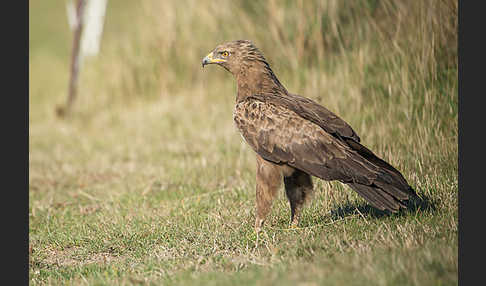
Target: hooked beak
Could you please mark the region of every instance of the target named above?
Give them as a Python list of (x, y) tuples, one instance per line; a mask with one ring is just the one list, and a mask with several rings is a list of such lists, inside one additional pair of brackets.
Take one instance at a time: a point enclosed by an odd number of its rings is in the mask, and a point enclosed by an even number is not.
[(224, 62), (226, 61), (224, 59), (214, 58), (213, 56), (213, 52), (210, 52), (202, 61), (202, 67), (204, 68), (205, 65), (210, 64), (214, 64)]

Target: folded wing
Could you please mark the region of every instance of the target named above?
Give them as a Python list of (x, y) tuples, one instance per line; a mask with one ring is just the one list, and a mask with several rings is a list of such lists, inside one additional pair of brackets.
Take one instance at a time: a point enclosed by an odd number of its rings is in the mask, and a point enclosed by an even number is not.
[(247, 98), (236, 105), (234, 116), (235, 123), (244, 138), (254, 151), (266, 160), (279, 164), (285, 164), (325, 180), (337, 180), (347, 184), (377, 209), (395, 211), (404, 206), (402, 202), (410, 197), (414, 192), (400, 173), (394, 168), (359, 143), (359, 138), (353, 130), (341, 119), (329, 111), (314, 107), (315, 103), (302, 100), (294, 95), (295, 101), (289, 102), (257, 96)]

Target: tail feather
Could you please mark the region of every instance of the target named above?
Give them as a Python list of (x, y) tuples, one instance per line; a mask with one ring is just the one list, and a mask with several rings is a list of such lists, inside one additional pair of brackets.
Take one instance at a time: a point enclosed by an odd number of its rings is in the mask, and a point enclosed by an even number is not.
[(377, 156), (369, 149), (357, 142), (350, 139), (345, 139), (348, 145), (367, 161), (382, 169), (380, 173), (371, 185), (367, 184), (361, 184), (354, 182), (349, 184), (353, 189), (371, 204), (381, 210), (386, 209), (395, 212), (402, 208), (406, 208), (404, 202), (410, 198), (417, 196), (415, 190), (411, 187), (403, 176), (398, 170), (382, 159)]
[(410, 194), (408, 189), (403, 190), (398, 188), (391, 184), (387, 184), (380, 181), (381, 180), (376, 180), (374, 183), (375, 185), (385, 192), (396, 198), (400, 200), (406, 200), (408, 199)]
[(380, 197), (376, 197), (378, 196), (372, 191), (370, 191), (366, 185), (362, 185), (353, 183), (347, 184), (374, 207), (381, 210), (385, 210), (386, 208), (382, 201)]
[(374, 186), (365, 185), (356, 183), (349, 183), (348, 185), (360, 195), (364, 198), (372, 205), (376, 208), (382, 210), (388, 210), (393, 212), (397, 212), (401, 208), (406, 208), (401, 199), (399, 199), (378, 187)]
[(370, 150), (361, 144), (350, 139), (346, 139), (346, 143), (361, 156), (367, 160), (375, 165), (384, 169), (387, 174), (391, 176), (391, 181), (387, 180), (389, 184), (391, 183), (401, 190), (413, 196), (415, 193), (401, 173), (395, 168), (387, 162), (377, 156)]

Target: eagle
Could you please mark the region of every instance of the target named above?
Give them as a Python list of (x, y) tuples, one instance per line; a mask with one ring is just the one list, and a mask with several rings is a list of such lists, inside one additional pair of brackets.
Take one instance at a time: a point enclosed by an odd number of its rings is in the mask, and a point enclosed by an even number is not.
[(308, 98), (289, 92), (278, 79), (260, 50), (250, 40), (237, 40), (219, 44), (202, 61), (202, 67), (209, 64), (216, 64), (227, 70), (236, 78), (237, 88), (236, 102), (233, 115), (234, 123), (245, 141), (256, 152), (256, 209), (255, 230), (260, 231), (283, 181), (291, 212), (290, 227), (297, 227), (303, 206), (313, 192), (312, 175), (328, 182), (336, 180), (350, 187), (375, 208), (395, 212), (406, 207), (406, 203), (411, 197), (415, 197), (416, 193), (399, 171), (360, 143), (360, 138), (348, 123), (323, 106)]

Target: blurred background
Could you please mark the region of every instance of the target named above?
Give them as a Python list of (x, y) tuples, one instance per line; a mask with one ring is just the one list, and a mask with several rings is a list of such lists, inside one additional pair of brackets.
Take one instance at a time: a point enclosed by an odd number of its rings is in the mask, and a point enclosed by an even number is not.
[[(457, 101), (455, 94), (442, 92), (455, 82), (457, 71), (457, 1), (438, 0), (409, 3), (389, 0), (323, 1), (226, 1), (141, 1), (108, 1), (100, 52), (97, 57), (87, 59), (80, 73), (79, 86), (79, 100), (76, 104), (76, 112), (105, 112), (113, 105), (142, 100), (159, 100), (164, 97), (174, 97), (179, 94), (204, 93), (204, 97), (220, 102), (235, 96), (234, 81), (220, 69), (211, 68), (203, 71), (200, 66), (201, 58), (221, 42), (238, 39), (250, 39), (262, 50), (276, 73), (289, 90), (315, 98), (325, 97), (327, 106), (343, 115), (354, 114), (364, 101), (385, 97), (408, 105), (413, 98), (425, 98), (425, 88), (446, 97), (445, 102), (455, 109)], [(49, 107), (64, 102), (68, 87), (73, 34), (69, 27), (65, 1), (42, 1), (30, 0), (29, 5), (30, 30), (29, 67), (31, 118), (42, 108), (50, 117)], [(411, 116), (424, 107), (411, 104), (409, 111)]]
[[(83, 169), (82, 161), (113, 155), (112, 159), (132, 154), (132, 159), (141, 160), (146, 157), (165, 162), (168, 169), (177, 168), (177, 152), (192, 154), (185, 159), (209, 159), (200, 154), (218, 154), (231, 161), (231, 154), (245, 160), (239, 154), (249, 150), (240, 146), (241, 139), (234, 128), (231, 117), (236, 93), (235, 81), (229, 73), (215, 66), (201, 67), (201, 59), (219, 43), (236, 39), (250, 39), (263, 52), (277, 76), (289, 91), (312, 98), (340, 116), (354, 128), (366, 144), (394, 163), (402, 156), (437, 156), (445, 161), (456, 160), (457, 150), (457, 2), (449, 0), (413, 1), (406, 2), (390, 0), (318, 1), (204, 1), (188, 0), (166, 1), (108, 1), (98, 56), (85, 58), (79, 73), (77, 97), (70, 117), (62, 119), (56, 115), (56, 109), (67, 101), (74, 33), (70, 29), (66, 1), (48, 1), (30, 0), (29, 5), (29, 148), (31, 179), (37, 168), (46, 164), (46, 156), (67, 163), (72, 159), (75, 167)], [(252, 167), (254, 163), (250, 160), (239, 165)], [(209, 160), (209, 164), (219, 165), (216, 160)], [(224, 178), (227, 174), (223, 171), (217, 171)]]

